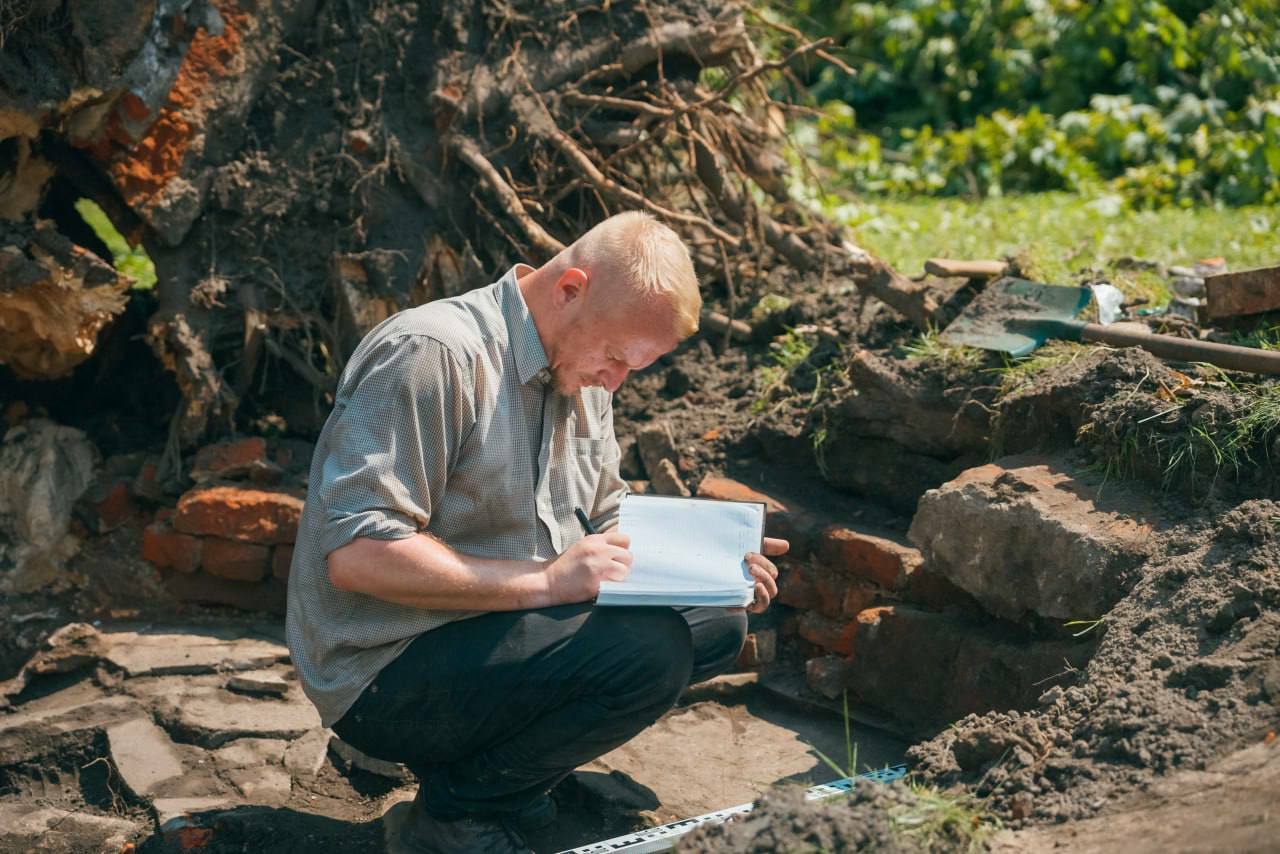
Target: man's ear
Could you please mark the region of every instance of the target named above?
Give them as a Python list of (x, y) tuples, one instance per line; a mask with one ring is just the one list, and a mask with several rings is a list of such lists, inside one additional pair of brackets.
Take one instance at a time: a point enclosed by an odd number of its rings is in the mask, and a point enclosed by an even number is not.
[(584, 270), (578, 267), (573, 267), (564, 271), (557, 279), (554, 287), (556, 304), (563, 307), (585, 298), (589, 287), (589, 276)]

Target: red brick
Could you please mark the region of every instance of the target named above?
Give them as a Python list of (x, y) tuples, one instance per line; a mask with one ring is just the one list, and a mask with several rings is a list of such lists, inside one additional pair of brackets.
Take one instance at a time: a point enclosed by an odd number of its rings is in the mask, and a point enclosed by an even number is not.
[(815, 571), (813, 567), (804, 563), (793, 561), (788, 561), (779, 567), (778, 589), (779, 593), (776, 602), (802, 610), (814, 610), (819, 608), (822, 603), (815, 581)]
[(800, 617), (799, 632), (801, 637), (830, 651), (848, 657), (853, 657), (855, 635), (858, 629), (858, 620), (839, 620), (826, 617), (816, 612), (809, 611)]
[(183, 573), (193, 572), (198, 567), (201, 557), (201, 542), (199, 538), (189, 535), (176, 532), (162, 521), (150, 525), (144, 530), (142, 544), (142, 557), (157, 567), (171, 569)]
[(854, 579), (849, 582), (845, 589), (841, 602), (840, 616), (849, 619), (855, 618), (861, 612), (872, 606), (879, 593), (876, 587), (865, 582)]
[(287, 581), (290, 573), (290, 569), (294, 548), (292, 545), (281, 545), (274, 548), (272, 556), (272, 576), (281, 581)]
[(229, 474), (251, 470), (268, 462), (266, 442), (262, 437), (252, 437), (244, 439), (217, 443), (203, 447), (197, 451), (193, 467), (193, 471), (215, 475)]
[(265, 546), (216, 537), (206, 537), (202, 545), (201, 568), (213, 575), (228, 579), (240, 581), (259, 581), (266, 576), (270, 562), (270, 550)]
[(922, 556), (918, 550), (886, 538), (835, 525), (823, 531), (818, 548), (818, 554), (823, 560), (840, 567), (850, 574), (872, 581), (889, 590), (898, 589), (905, 581), (907, 575), (922, 563)]
[(737, 481), (722, 476), (706, 475), (697, 488), (697, 497), (723, 500), (761, 502), (766, 505), (766, 512), (788, 512), (787, 506), (772, 497), (751, 488)]
[(105, 533), (114, 530), (134, 518), (138, 511), (134, 503), (128, 481), (124, 479), (118, 479), (98, 486), (87, 496), (88, 506), (92, 518), (90, 524), (96, 529), (96, 533)]
[(173, 522), (175, 528), (185, 533), (216, 536), (267, 545), (272, 544), (291, 543), (296, 539), (297, 529), (303, 506), (303, 499), (291, 493), (221, 486), (192, 489), (180, 499)]

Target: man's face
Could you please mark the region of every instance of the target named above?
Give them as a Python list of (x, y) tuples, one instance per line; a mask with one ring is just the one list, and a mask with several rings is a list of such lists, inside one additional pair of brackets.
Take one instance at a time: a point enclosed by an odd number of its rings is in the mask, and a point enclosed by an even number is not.
[(583, 387), (600, 386), (611, 392), (616, 391), (630, 372), (643, 369), (677, 346), (679, 339), (670, 330), (673, 326), (670, 307), (663, 300), (631, 306), (629, 310), (583, 311), (558, 341), (553, 353), (549, 353), (550, 367), (557, 390), (570, 396)]

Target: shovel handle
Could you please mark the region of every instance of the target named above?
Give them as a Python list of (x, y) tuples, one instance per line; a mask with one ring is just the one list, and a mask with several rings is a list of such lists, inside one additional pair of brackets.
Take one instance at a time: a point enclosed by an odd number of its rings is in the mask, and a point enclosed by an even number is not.
[(1280, 374), (1280, 352), (1183, 338), (1137, 330), (1130, 326), (1118, 324), (1106, 326), (1090, 323), (1083, 325), (1080, 335), (1083, 340), (1106, 344), (1117, 347), (1139, 347), (1159, 357), (1189, 362), (1204, 362), (1226, 369), (1268, 374)]

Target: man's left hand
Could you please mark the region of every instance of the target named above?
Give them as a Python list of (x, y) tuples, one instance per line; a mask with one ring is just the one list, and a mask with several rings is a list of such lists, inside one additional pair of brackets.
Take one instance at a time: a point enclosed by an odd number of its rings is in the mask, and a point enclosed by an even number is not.
[(763, 541), (761, 553), (748, 553), (745, 558), (750, 572), (756, 581), (754, 602), (746, 609), (751, 613), (763, 613), (778, 593), (777, 582), (778, 570), (769, 557), (784, 555), (789, 549), (789, 541), (782, 539), (765, 537)]

